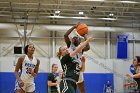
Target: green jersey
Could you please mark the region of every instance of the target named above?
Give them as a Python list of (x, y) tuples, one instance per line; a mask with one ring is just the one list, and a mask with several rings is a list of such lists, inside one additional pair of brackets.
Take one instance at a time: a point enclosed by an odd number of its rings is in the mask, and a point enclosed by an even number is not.
[(66, 55), (62, 57), (61, 61), (61, 65), (64, 73), (63, 76), (65, 78), (69, 78), (75, 80), (77, 82), (79, 78), (80, 71), (80, 67), (78, 62), (73, 62), (73, 60), (76, 60), (74, 58), (70, 57), (70, 54), (66, 54)]
[[(55, 74), (51, 73), (48, 75), (48, 81), (52, 81), (52, 83), (56, 83), (57, 79), (56, 81), (56, 77)], [(57, 87), (56, 86), (53, 86), (49, 87), (49, 88), (51, 92), (55, 92), (56, 91), (57, 93)]]

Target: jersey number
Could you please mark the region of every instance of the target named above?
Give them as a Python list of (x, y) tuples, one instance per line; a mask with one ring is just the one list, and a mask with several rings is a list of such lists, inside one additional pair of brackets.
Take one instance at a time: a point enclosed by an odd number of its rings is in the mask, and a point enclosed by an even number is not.
[(29, 74), (31, 74), (28, 67), (26, 69), (26, 73)]

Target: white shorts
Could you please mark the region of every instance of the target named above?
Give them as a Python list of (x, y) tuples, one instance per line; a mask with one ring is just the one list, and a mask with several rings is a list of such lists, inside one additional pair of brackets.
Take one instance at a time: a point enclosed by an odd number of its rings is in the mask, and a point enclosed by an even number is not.
[(33, 82), (24, 82), (24, 86), (22, 87), (20, 87), (18, 82), (16, 80), (15, 89), (15, 90), (20, 89), (24, 90), (26, 92), (34, 92), (35, 90), (35, 83)]
[(80, 83), (84, 81), (83, 72), (80, 72), (79, 79), (77, 83)]

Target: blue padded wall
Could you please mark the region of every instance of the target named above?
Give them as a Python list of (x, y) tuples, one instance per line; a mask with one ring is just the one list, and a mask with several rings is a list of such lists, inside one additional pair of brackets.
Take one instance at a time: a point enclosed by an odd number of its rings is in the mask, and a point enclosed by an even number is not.
[[(84, 75), (85, 83), (86, 87), (85, 85), (86, 93), (103, 93), (104, 84), (105, 84), (107, 80), (110, 80), (111, 82), (112, 87), (114, 88), (113, 75), (112, 73), (104, 73), (106, 74), (102, 73), (85, 73)], [(13, 72), (0, 72), (0, 93), (14, 93), (15, 81), (15, 76)], [(36, 93), (47, 93), (47, 79), (48, 73), (39, 73), (35, 79), (36, 89)], [(79, 93), (78, 89), (77, 92), (78, 93)]]

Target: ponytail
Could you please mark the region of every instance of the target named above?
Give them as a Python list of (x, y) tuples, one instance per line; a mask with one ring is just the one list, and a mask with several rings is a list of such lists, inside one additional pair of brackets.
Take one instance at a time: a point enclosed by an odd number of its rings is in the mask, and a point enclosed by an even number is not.
[(59, 49), (59, 52), (57, 52), (57, 56), (60, 60), (61, 58), (61, 46)]

